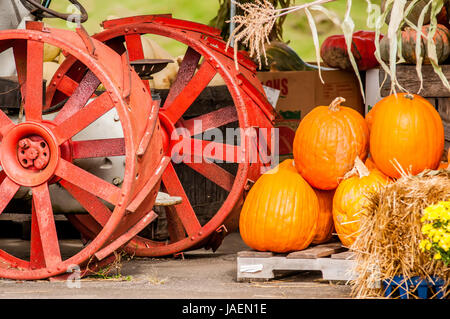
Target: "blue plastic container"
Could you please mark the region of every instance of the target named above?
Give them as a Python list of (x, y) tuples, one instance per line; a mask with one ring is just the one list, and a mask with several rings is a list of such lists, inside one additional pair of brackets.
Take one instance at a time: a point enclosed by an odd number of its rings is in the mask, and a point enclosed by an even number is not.
[[(400, 299), (408, 299), (408, 291), (415, 289), (417, 287), (416, 291), (414, 292), (419, 298), (424, 299), (430, 299), (435, 293), (437, 299), (444, 299), (444, 293), (443, 288), (444, 282), (442, 279), (431, 277), (432, 281), (418, 277), (413, 277), (405, 281), (403, 276), (396, 276), (391, 280), (384, 280), (383, 284), (385, 291), (384, 293), (385, 297), (392, 297), (394, 296), (393, 292), (397, 289)], [(433, 289), (434, 293), (429, 290)]]

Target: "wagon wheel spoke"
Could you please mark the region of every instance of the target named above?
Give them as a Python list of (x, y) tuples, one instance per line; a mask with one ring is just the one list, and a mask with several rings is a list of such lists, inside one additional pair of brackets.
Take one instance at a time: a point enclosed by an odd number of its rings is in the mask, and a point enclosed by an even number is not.
[[(95, 75), (89, 70), (86, 74), (81, 81), (72, 92), (68, 91), (70, 97), (61, 110), (56, 116), (54, 120), (55, 124), (60, 124), (75, 114), (84, 107), (89, 100), (93, 95), (95, 91), (101, 83)], [(66, 76), (68, 83), (64, 85), (72, 89), (74, 84), (69, 81), (74, 81), (72, 80)]]
[(113, 103), (109, 94), (106, 91), (90, 103), (66, 119), (57, 126), (54, 130), (55, 135), (57, 136), (59, 145), (60, 145), (78, 133), (100, 117), (114, 107), (114, 103)]
[[(141, 60), (145, 58), (143, 48), (141, 35), (139, 34), (129, 34), (124, 36), (127, 48), (126, 50), (128, 53), (129, 61), (132, 61)], [(150, 92), (150, 88), (149, 81), (147, 80), (143, 80), (143, 82), (149, 92)], [(121, 50), (121, 47), (117, 44), (115, 44), (116, 48), (118, 45), (118, 49)], [(123, 47), (123, 43), (122, 41), (122, 45)]]
[(167, 97), (165, 101), (165, 105), (170, 105), (177, 96), (178, 96), (194, 75), (201, 57), (199, 53), (190, 47), (188, 47), (181, 63), (175, 80), (171, 86)]
[(162, 179), (164, 186), (168, 193), (172, 196), (178, 196), (182, 198), (182, 202), (179, 204), (174, 206), (175, 211), (188, 235), (189, 236), (195, 236), (201, 228), (200, 224), (181, 183), (173, 166), (170, 162), (163, 174)]
[(88, 172), (77, 166), (60, 158), (58, 166), (55, 172), (55, 175), (72, 184), (114, 205), (117, 204), (121, 193), (121, 189)]
[(60, 183), (71, 195), (74, 199), (78, 201), (81, 205), (98, 224), (105, 226), (111, 216), (111, 212), (107, 206), (100, 200), (95, 196), (91, 194), (83, 189), (72, 184), (64, 180), (60, 181)]
[(34, 201), (32, 201), (31, 227), (30, 244), (30, 268), (34, 269), (39, 268), (45, 268), (46, 265), (45, 262), (40, 232), (38, 224)]
[(7, 115), (1, 110), (0, 111), (0, 141), (6, 133), (15, 125)]
[(72, 158), (75, 159), (88, 158), (101, 157), (124, 156), (126, 148), (124, 138), (113, 138), (109, 139), (85, 140), (72, 142)]
[(79, 83), (72, 79), (68, 76), (67, 75), (63, 75), (63, 76), (59, 83), (58, 82), (57, 90), (61, 92), (65, 95), (69, 97), (72, 96), (79, 85)]
[(26, 88), (25, 86), (27, 73), (27, 41), (17, 41), (13, 47), (13, 51), (16, 68), (18, 80), (22, 96), (22, 100), (26, 99), (25, 98), (25, 94)]
[(211, 112), (183, 121), (183, 126), (189, 130), (191, 136), (202, 133), (211, 129), (218, 128), (225, 125), (238, 121), (238, 115), (235, 106), (227, 106)]
[[(240, 146), (198, 139), (185, 137), (175, 146), (178, 146), (183, 156), (183, 162), (194, 162), (201, 158), (205, 159), (209, 162), (217, 162), (221, 163), (225, 162), (230, 163), (241, 163), (245, 162), (245, 156), (243, 148)], [(178, 149), (174, 147), (174, 150)]]
[(62, 261), (58, 239), (51, 201), (47, 182), (38, 186), (32, 187), (33, 203), (33, 207), (32, 214), (35, 221), (32, 231), (33, 237), (36, 241), (31, 245), (30, 260), (33, 263), (44, 263), (46, 267), (54, 267)]
[(14, 182), (8, 177), (6, 175), (2, 170), (0, 176), (1, 174), (2, 181), (0, 185), (0, 214), (2, 213), (21, 186), (19, 185)]
[(22, 97), (24, 101), (25, 116), (27, 120), (38, 121), (42, 121), (43, 93), (43, 50), (44, 46), (43, 42), (28, 40), (27, 42), (19, 41), (13, 49), (18, 77), (19, 83), (21, 87)]
[(125, 36), (125, 42), (127, 47), (127, 51), (129, 56), (129, 60), (132, 61), (144, 59), (144, 53), (142, 43), (141, 35), (139, 34), (128, 34), (126, 35)]
[(217, 72), (215, 68), (211, 64), (206, 61), (204, 61), (197, 72), (195, 74), (184, 86), (180, 91), (173, 99), (172, 101), (166, 101), (161, 111), (172, 123), (176, 123), (188, 109), (200, 94), (207, 86), (213, 78)]
[(126, 46), (125, 48), (124, 41), (125, 41), (124, 37), (116, 37), (109, 40), (105, 41), (105, 44), (109, 47), (115, 51), (120, 55), (121, 55), (127, 51)]
[(223, 168), (218, 165), (214, 163), (203, 162), (201, 163), (195, 163), (195, 160), (194, 163), (184, 163), (188, 166), (205, 177), (206, 178), (222, 188), (228, 192), (230, 192), (232, 188), (234, 181), (234, 176)]

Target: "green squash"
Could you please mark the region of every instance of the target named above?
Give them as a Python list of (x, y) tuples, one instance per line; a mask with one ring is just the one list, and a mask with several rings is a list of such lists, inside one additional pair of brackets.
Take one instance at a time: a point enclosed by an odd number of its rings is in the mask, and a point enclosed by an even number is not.
[(265, 46), (265, 50), (267, 58), (267, 64), (263, 54), (261, 55), (261, 59), (262, 65), (259, 71), (306, 71), (317, 70), (318, 68), (317, 66), (309, 64), (303, 61), (297, 53), (290, 47), (285, 43), (276, 41), (272, 41), (271, 43)]

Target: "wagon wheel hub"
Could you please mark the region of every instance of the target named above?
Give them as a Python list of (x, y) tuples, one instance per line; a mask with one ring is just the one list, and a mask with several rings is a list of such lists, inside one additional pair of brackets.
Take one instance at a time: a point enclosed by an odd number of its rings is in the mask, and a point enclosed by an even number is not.
[(24, 138), (19, 141), (17, 146), (17, 154), (20, 164), (25, 168), (31, 170), (41, 170), (45, 168), (48, 164), (50, 157), (50, 151), (47, 142), (40, 136), (36, 135), (32, 135)]
[(54, 174), (58, 161), (61, 156), (61, 152), (51, 129), (43, 123), (31, 122), (25, 122), (14, 126), (3, 138), (0, 157), (3, 169), (8, 177), (19, 185), (28, 186), (30, 187), (39, 185), (51, 179)]

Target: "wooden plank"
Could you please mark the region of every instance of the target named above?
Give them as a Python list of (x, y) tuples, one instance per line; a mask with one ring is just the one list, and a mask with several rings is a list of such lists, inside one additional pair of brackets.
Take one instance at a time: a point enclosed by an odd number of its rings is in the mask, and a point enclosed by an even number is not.
[(255, 251), (251, 250), (253, 251), (242, 251), (238, 252), (237, 256), (239, 257), (250, 258), (267, 258), (272, 257), (275, 255), (271, 252), (263, 252)]
[[(445, 88), (437, 74), (434, 71), (432, 65), (422, 65), (423, 85), (423, 89), (420, 93), (421, 96), (426, 97), (450, 97), (450, 91)], [(420, 85), (420, 80), (417, 75), (415, 65), (407, 65), (399, 64), (397, 67), (397, 78), (401, 86), (412, 93), (418, 92)], [(381, 96), (384, 97), (390, 94), (390, 87), (391, 83), (389, 75), (381, 89)], [(450, 79), (450, 65), (441, 65), (442, 70), (447, 79)], [(384, 69), (380, 68), (380, 83), (383, 83), (385, 75)]]
[(322, 272), (323, 280), (338, 281), (348, 281), (357, 279), (357, 274), (354, 270), (355, 266), (355, 260), (344, 260), (328, 258), (320, 258), (317, 259), (320, 266)]
[(332, 259), (349, 260), (354, 260), (355, 256), (354, 252), (349, 251), (345, 251), (345, 252), (338, 253), (336, 254), (332, 254), (331, 257)]
[(308, 248), (304, 250), (295, 252), (288, 254), (286, 258), (291, 259), (313, 259), (322, 257), (326, 257), (344, 250), (347, 248), (342, 247), (342, 243), (329, 243)]

